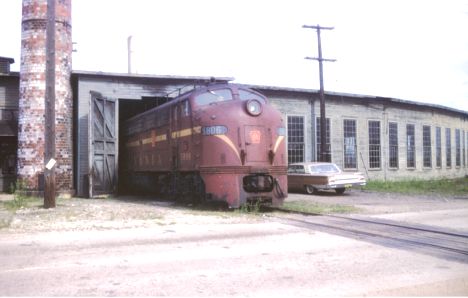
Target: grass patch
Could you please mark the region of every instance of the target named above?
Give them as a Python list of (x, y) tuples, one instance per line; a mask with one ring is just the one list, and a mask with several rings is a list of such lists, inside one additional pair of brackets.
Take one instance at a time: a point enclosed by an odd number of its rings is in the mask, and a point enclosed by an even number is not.
[(461, 196), (468, 196), (468, 178), (460, 178), (456, 179), (449, 179), (427, 180), (416, 180), (394, 181), (368, 181), (364, 189), (381, 192), (392, 192), (408, 194), (435, 194)]
[(13, 193), (13, 200), (3, 202), (4, 207), (8, 210), (12, 212), (16, 212), (18, 210), (22, 208), (27, 208), (31, 206), (37, 206), (41, 205), (42, 201), (38, 198), (25, 195), (25, 191), (24, 190), (25, 188), (23, 183), (22, 182), (18, 182), (18, 183), (17, 187), (16, 187), (12, 185), (11, 189), (11, 193)]
[(340, 213), (338, 214), (351, 213), (355, 213), (361, 210), (353, 206), (346, 205), (332, 204), (327, 204), (314, 202), (304, 201), (287, 201), (283, 203), (282, 209), (301, 212), (321, 214), (332, 214)]
[(29, 197), (21, 195), (15, 196), (17, 195), (15, 195), (13, 200), (3, 202), (4, 208), (12, 212), (14, 212), (22, 208), (27, 208), (33, 206), (39, 206), (43, 205), (43, 202), (38, 199), (39, 198), (33, 197)]

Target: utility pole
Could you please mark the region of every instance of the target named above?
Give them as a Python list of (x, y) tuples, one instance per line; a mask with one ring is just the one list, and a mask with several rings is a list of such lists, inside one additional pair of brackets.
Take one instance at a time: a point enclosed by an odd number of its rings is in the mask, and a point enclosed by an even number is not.
[(323, 161), (323, 162), (327, 161), (326, 154), (327, 147), (326, 146), (326, 124), (325, 101), (324, 91), (323, 76), (323, 61), (332, 62), (337, 61), (334, 59), (328, 59), (322, 58), (321, 40), (320, 31), (323, 30), (333, 30), (335, 27), (321, 27), (320, 25), (312, 26), (307, 25), (303, 25), (303, 28), (317, 29), (318, 47), (318, 52), (319, 58), (311, 57), (305, 57), (305, 59), (314, 60), (320, 61), (319, 62), (320, 89), (320, 127), (321, 145), (320, 150), (321, 148), (321, 153), (319, 157), (319, 161)]
[(55, 199), (55, 161), (55, 109), (55, 30), (55, 23), (56, 19), (55, 12), (55, 0), (47, 0), (47, 12), (46, 35), (46, 79), (45, 84), (46, 88), (45, 99), (45, 141), (44, 156), (45, 162), (44, 176), (45, 180), (44, 193), (44, 208), (55, 208), (56, 204)]

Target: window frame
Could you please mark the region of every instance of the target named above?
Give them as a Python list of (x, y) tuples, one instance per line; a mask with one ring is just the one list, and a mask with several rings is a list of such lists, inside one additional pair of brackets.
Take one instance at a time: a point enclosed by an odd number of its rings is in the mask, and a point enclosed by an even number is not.
[[(432, 168), (432, 143), (431, 134), (432, 130), (430, 125), (423, 125), (422, 128), (422, 137), (423, 163), (423, 167), (426, 168)], [(429, 131), (426, 130), (428, 129)]]
[[(305, 150), (306, 138), (305, 130), (306, 118), (304, 115), (287, 115), (287, 142), (288, 160), (288, 164), (296, 163), (301, 162), (305, 162), (306, 154)], [(299, 137), (295, 135), (291, 135), (291, 129), (293, 129), (290, 125), (301, 125), (301, 128), (294, 128), (297, 130), (302, 130), (302, 142), (292, 142), (292, 137)], [(290, 153), (293, 152), (301, 151), (302, 159), (293, 158), (294, 154)], [(302, 119), (302, 123), (291, 123), (289, 119)], [(298, 148), (291, 148), (296, 147)]]
[(436, 127), (436, 132), (435, 130), (436, 136), (436, 141), (435, 139), (436, 145), (435, 143), (436, 157), (436, 168), (441, 168), (442, 166), (442, 131), (441, 127)]
[[(347, 118), (343, 120), (343, 169), (358, 169), (357, 148), (357, 119), (352, 119)], [(347, 126), (347, 122), (353, 123), (353, 127)], [(350, 139), (353, 139), (353, 144), (347, 144), (351, 143)], [(348, 160), (352, 160), (352, 161), (348, 163)], [(348, 149), (352, 147), (352, 150)], [(346, 152), (350, 152), (349, 154)]]
[(451, 136), (451, 128), (446, 128), (445, 131), (445, 135), (446, 143), (445, 150), (446, 168), (451, 168), (452, 166), (452, 155)]
[[(382, 168), (382, 150), (381, 127), (381, 120), (368, 120), (368, 157), (369, 169), (378, 170)], [(373, 128), (371, 124), (377, 124), (379, 125)]]
[[(415, 146), (416, 129), (415, 124), (408, 123), (406, 126), (406, 143), (407, 161), (406, 163), (407, 169), (415, 169), (416, 167), (416, 144)], [(410, 135), (410, 127), (412, 131)], [(411, 136), (411, 140), (410, 142), (410, 138)]]
[[(398, 133), (398, 122), (393, 121), (389, 121), (388, 124), (388, 133), (389, 141), (388, 139), (389, 145), (389, 157), (388, 155), (389, 161), (389, 168), (392, 169), (398, 169), (399, 167), (399, 154)], [(396, 127), (392, 128), (393, 124)]]
[(458, 169), (459, 168), (461, 167), (461, 142), (460, 129), (455, 129), (455, 165)]

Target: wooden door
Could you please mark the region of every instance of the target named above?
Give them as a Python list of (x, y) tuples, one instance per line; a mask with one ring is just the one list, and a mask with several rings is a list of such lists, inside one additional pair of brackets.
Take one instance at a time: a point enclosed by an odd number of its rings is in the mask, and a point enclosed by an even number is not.
[(92, 197), (99, 195), (111, 194), (115, 192), (117, 187), (118, 141), (118, 125), (117, 102), (113, 99), (103, 97), (101, 94), (93, 92), (91, 97), (89, 119), (89, 134), (90, 138), (89, 145), (90, 162), (89, 185), (89, 196)]

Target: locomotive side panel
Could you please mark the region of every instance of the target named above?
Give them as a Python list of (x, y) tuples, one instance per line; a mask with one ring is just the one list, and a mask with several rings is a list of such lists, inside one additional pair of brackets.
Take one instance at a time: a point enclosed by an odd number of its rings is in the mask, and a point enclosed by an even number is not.
[(172, 106), (173, 111), (171, 121), (171, 145), (173, 168), (180, 171), (189, 172), (195, 170), (195, 154), (197, 150), (194, 146), (194, 142), (197, 134), (200, 134), (200, 127), (194, 127), (189, 99), (186, 99)]

